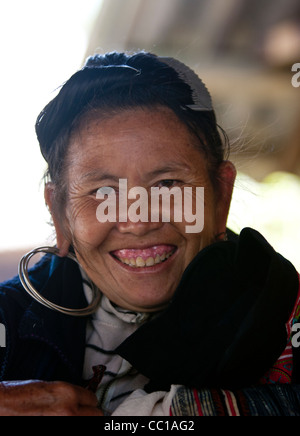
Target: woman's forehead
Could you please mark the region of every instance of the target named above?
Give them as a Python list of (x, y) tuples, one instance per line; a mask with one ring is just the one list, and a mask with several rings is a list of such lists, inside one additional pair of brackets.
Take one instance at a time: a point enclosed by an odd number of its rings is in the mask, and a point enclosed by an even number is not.
[(70, 145), (70, 152), (71, 162), (76, 166), (80, 165), (84, 173), (85, 162), (89, 169), (85, 174), (94, 177), (107, 173), (112, 174), (112, 169), (118, 170), (127, 167), (132, 168), (136, 166), (145, 169), (150, 173), (184, 171), (190, 170), (196, 158), (202, 158), (202, 154), (195, 146), (195, 139), (188, 129), (176, 116), (170, 109), (151, 110), (135, 109), (109, 117), (93, 119), (80, 129), (79, 134), (74, 137)]
[(81, 154), (89, 148), (91, 153), (93, 149), (97, 153), (125, 152), (129, 151), (133, 148), (136, 148), (136, 152), (144, 147), (150, 147), (152, 152), (158, 151), (162, 152), (175, 151), (175, 147), (182, 148), (186, 146), (195, 145), (196, 140), (189, 130), (169, 108), (160, 108), (154, 109), (131, 109), (108, 116), (105, 114), (97, 117), (87, 118), (84, 123), (82, 121), (72, 136), (70, 143), (73, 153), (77, 152)]

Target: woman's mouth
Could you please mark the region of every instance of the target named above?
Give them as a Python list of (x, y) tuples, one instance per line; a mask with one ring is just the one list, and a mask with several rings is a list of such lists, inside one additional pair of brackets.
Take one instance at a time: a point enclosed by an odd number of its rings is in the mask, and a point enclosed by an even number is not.
[(131, 248), (118, 250), (111, 252), (111, 255), (122, 263), (130, 267), (135, 268), (143, 268), (152, 267), (159, 264), (164, 262), (170, 258), (178, 248), (172, 245), (156, 245), (158, 246), (153, 246), (142, 249), (137, 249)]

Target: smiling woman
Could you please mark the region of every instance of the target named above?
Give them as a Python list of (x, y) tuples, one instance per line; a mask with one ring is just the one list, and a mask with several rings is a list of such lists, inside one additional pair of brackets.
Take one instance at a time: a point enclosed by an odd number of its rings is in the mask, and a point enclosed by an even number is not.
[[(245, 228), (238, 237), (226, 227), (236, 171), (232, 163), (226, 159), (228, 144), (224, 132), (218, 127), (209, 92), (194, 72), (177, 60), (141, 52), (131, 56), (123, 53), (113, 53), (89, 58), (83, 69), (74, 74), (37, 118), (36, 129), (41, 151), (48, 165), (45, 181), (45, 198), (53, 219), (57, 242), (56, 247), (37, 249), (24, 256), (20, 270), (20, 279), (3, 284), (0, 294), (0, 322), (6, 325), (10, 337), (6, 352), (0, 350), (0, 372), (3, 383), (0, 387), (0, 414), (20, 414), (163, 415), (201, 412), (201, 396), (204, 388), (236, 389), (264, 383), (297, 380), (297, 355), (293, 361), (290, 350), (292, 323), (298, 314), (299, 275), (291, 264), (275, 252), (259, 233)], [(150, 195), (158, 189), (168, 194), (168, 202), (158, 201), (153, 209)], [(45, 250), (47, 255), (28, 272), (26, 260)], [(116, 211), (113, 219), (104, 219), (99, 211)], [(203, 222), (198, 231), (188, 231), (191, 222)], [(126, 182), (127, 203), (119, 181)], [(197, 208), (199, 191), (203, 207)], [(37, 379), (43, 382), (27, 382)]]
[[(64, 223), (57, 217), (55, 221), (62, 255), (67, 254), (71, 243), (86, 272), (105, 294), (115, 303), (129, 309), (138, 310), (156, 310), (169, 301), (173, 294), (184, 270), (197, 253), (214, 239), (215, 235), (225, 230), (225, 222), (213, 223), (214, 209), (209, 178), (204, 156), (196, 149), (195, 140), (187, 128), (177, 121), (176, 116), (169, 110), (158, 107), (127, 109), (100, 122), (93, 121), (82, 127), (78, 136), (71, 142), (66, 160), (70, 159), (67, 176), (70, 184), (67, 213), (68, 227), (64, 232)], [(161, 184), (165, 180), (177, 180), (176, 185), (182, 189), (186, 187), (204, 187), (207, 194), (205, 210), (207, 217), (207, 225), (203, 232), (188, 236), (186, 230), (186, 222), (173, 222), (165, 223), (162, 219), (155, 221), (150, 220), (134, 222), (129, 219), (113, 222), (99, 223), (95, 219), (99, 205), (93, 193), (97, 187), (109, 186), (118, 187), (115, 180), (126, 177), (129, 189), (140, 186), (150, 189)], [(149, 258), (155, 259), (157, 255), (173, 253), (168, 260), (143, 269), (133, 270), (116, 261), (120, 252), (127, 250), (128, 260), (140, 258), (140, 249), (151, 251)], [(102, 166), (104, 161), (107, 174), (113, 174), (112, 178), (89, 181), (84, 175), (83, 168), (95, 169)], [(48, 202), (53, 211), (53, 187), (50, 183), (47, 187)], [(228, 207), (230, 195), (224, 195), (222, 209)], [(162, 164), (166, 168), (163, 173), (157, 170)], [(133, 157), (139, 164), (132, 167)], [(165, 245), (174, 249), (161, 250)], [(233, 184), (223, 185), (228, 189)], [(172, 169), (171, 162), (176, 162)]]

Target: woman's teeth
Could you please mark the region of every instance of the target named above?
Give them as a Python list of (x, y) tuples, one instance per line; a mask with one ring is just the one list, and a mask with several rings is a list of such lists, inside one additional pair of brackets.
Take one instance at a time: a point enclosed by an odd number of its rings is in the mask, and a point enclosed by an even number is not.
[(156, 255), (155, 259), (152, 257), (150, 257), (145, 260), (141, 257), (137, 257), (136, 259), (132, 258), (131, 259), (125, 258), (126, 259), (118, 258), (122, 263), (123, 263), (132, 267), (137, 268), (148, 267), (156, 265), (161, 263), (168, 259), (171, 255), (172, 256), (173, 252), (171, 253), (160, 255)]
[(116, 258), (121, 262), (133, 268), (140, 268), (151, 267), (155, 265), (159, 264), (165, 261), (175, 253), (177, 247), (166, 245), (162, 245), (158, 246), (155, 246), (144, 249), (127, 249), (117, 250), (111, 253)]

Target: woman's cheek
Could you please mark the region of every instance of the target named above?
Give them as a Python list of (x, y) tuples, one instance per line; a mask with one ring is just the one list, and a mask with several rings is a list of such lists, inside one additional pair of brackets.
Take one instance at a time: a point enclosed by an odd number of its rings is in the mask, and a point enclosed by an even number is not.
[(77, 245), (79, 243), (87, 246), (98, 247), (103, 241), (112, 227), (111, 223), (100, 223), (97, 219), (96, 213), (98, 202), (88, 199), (84, 201), (70, 203), (70, 207), (69, 222), (71, 234)]

